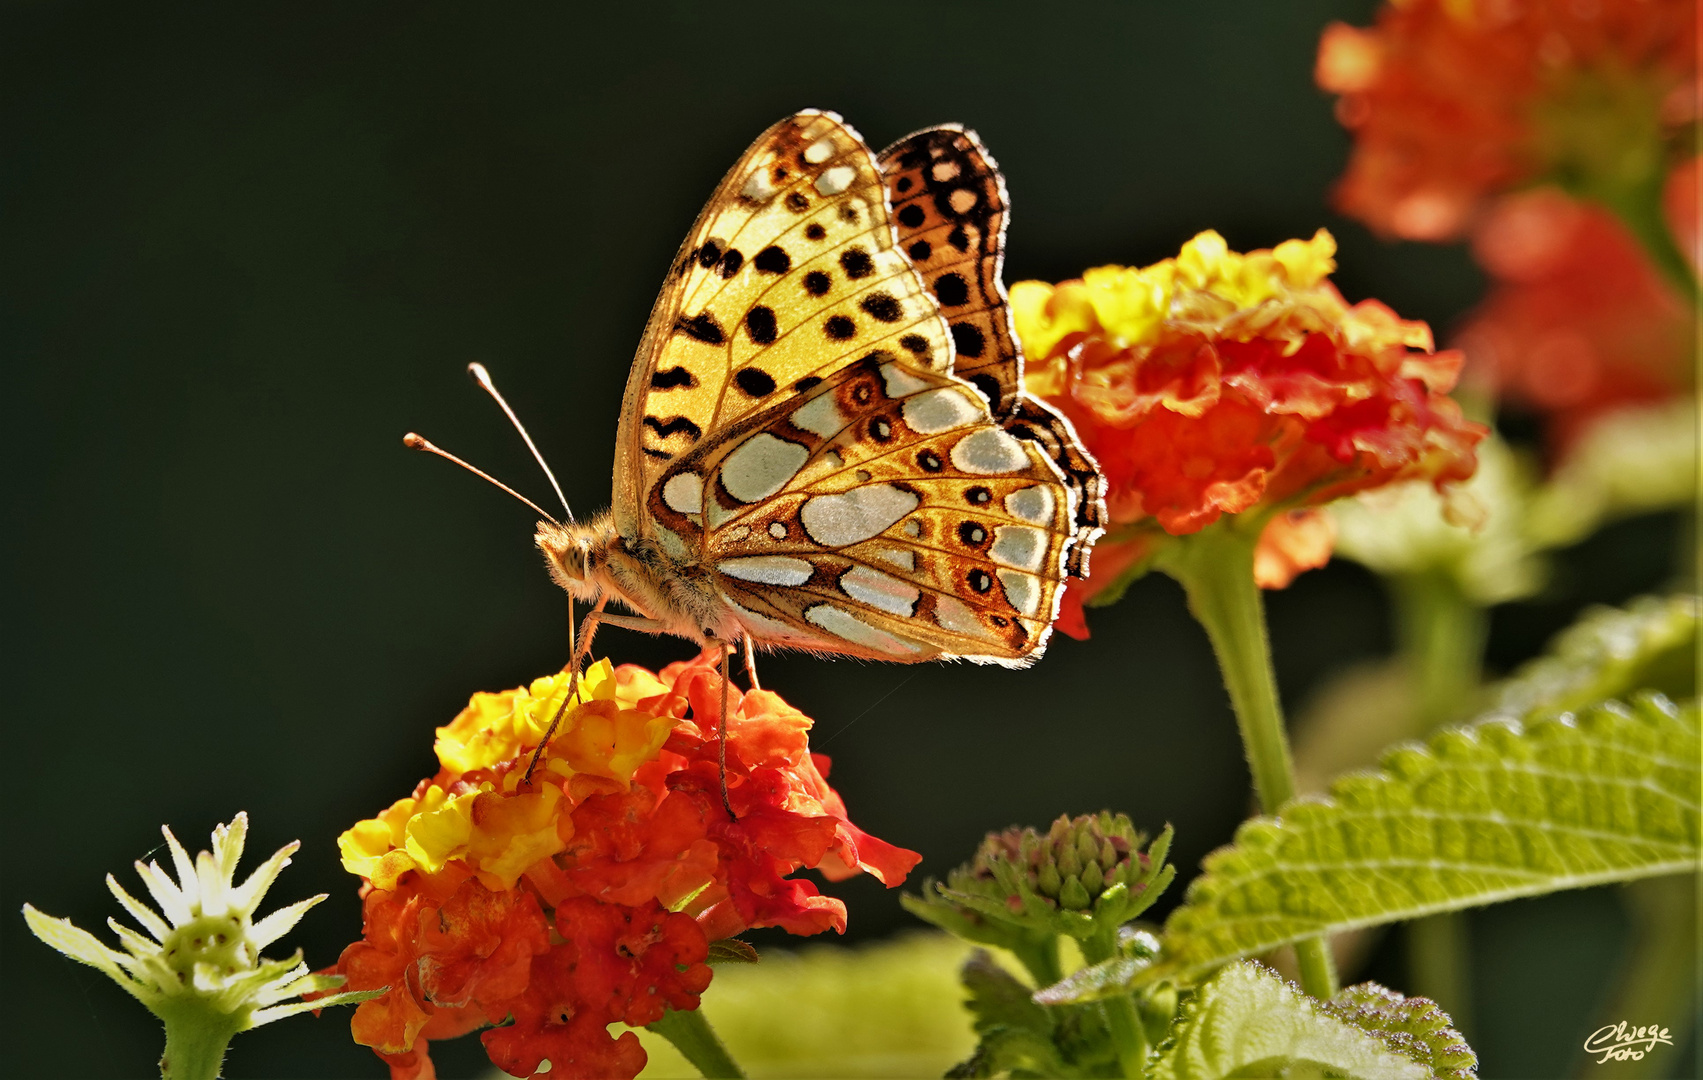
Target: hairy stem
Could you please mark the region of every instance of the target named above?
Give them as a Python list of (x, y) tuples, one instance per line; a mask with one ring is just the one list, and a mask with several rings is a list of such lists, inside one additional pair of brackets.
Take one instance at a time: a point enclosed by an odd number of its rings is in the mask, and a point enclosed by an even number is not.
[(647, 1029), (667, 1038), (704, 1077), (719, 1080), (723, 1078), (743, 1078), (745, 1074), (729, 1054), (700, 1010), (678, 1010), (668, 1009), (660, 1020), (648, 1025)]
[[(1183, 585), (1192, 615), (1202, 624), (1213, 646), (1237, 721), (1262, 811), (1273, 816), (1296, 794), (1294, 768), (1274, 675), (1261, 592), (1253, 577), (1254, 554), (1263, 521), (1252, 521), (1241, 527), (1240, 519), (1228, 517), (1198, 533), (1167, 545), (1155, 563)], [(1295, 944), (1305, 990), (1319, 999), (1328, 999), (1337, 991), (1334, 963), (1322, 937)]]
[[(1129, 993), (1112, 995), (1101, 1003), (1123, 1076), (1135, 1080), (1145, 1076), (1149, 1051), (1145, 1029)], [(1111, 958), (1117, 952), (1111, 934), (1102, 934), (1081, 943), (1084, 959), (1091, 965)]]
[(159, 1063), (162, 1080), (215, 1080), (219, 1077), (223, 1058), (232, 1037), (238, 1032), (238, 1020), (218, 1012), (202, 999), (197, 998), (184, 1003), (170, 999), (150, 1008), (165, 1023), (167, 1044)]

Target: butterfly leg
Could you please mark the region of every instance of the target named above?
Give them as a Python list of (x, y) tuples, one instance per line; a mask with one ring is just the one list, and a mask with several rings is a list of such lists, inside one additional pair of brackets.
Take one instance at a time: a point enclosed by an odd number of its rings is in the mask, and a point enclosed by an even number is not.
[(535, 750), (523, 776), (522, 785), (529, 784), (531, 776), (545, 748), (549, 743), (565, 712), (577, 693), (581, 666), (589, 650), (599, 623), (612, 617), (604, 615), (603, 608), (608, 600), (604, 599), (590, 612), (576, 635), (572, 622), (572, 603), (570, 599), (570, 678), (568, 688), (545, 733)]
[(760, 690), (761, 686), (758, 677), (755, 659), (754, 643), (751, 634), (747, 633), (742, 637), (744, 663), (750, 685), (753, 690)]

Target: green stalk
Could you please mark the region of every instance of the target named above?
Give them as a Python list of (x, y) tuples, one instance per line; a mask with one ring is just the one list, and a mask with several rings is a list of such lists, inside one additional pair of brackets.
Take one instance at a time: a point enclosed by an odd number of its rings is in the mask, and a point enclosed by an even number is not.
[(668, 1009), (660, 1020), (648, 1025), (647, 1029), (667, 1038), (703, 1076), (712, 1080), (728, 1080), (745, 1077), (744, 1073), (729, 1054), (700, 1010), (678, 1010)]
[[(1254, 553), (1264, 521), (1261, 517), (1247, 522), (1228, 517), (1198, 533), (1165, 545), (1154, 564), (1182, 583), (1192, 613), (1203, 626), (1213, 646), (1237, 721), (1262, 811), (1273, 816), (1296, 794), (1293, 763), (1274, 677), (1261, 592), (1253, 577)], [(1319, 937), (1295, 944), (1304, 990), (1322, 1000), (1332, 997), (1338, 988), (1334, 966), (1326, 941)]]
[(159, 1063), (162, 1080), (218, 1080), (222, 1062), (230, 1041), (239, 1030), (237, 1018), (217, 1012), (203, 998), (194, 998), (181, 1008), (169, 999), (158, 1003), (151, 1009), (165, 1023), (167, 1044)]
[[(1129, 993), (1113, 994), (1100, 1003), (1120, 1064), (1122, 1076), (1136, 1080), (1145, 1076), (1149, 1052), (1145, 1028), (1137, 1012), (1133, 998)], [(1111, 933), (1100, 934), (1080, 943), (1084, 959), (1090, 965), (1112, 958), (1116, 951), (1115, 943)]]
[(1635, 237), (1653, 265), (1678, 292), (1681, 298), (1695, 309), (1698, 303), (1698, 282), (1693, 264), (1676, 241), (1666, 219), (1662, 199), (1666, 173), (1660, 172), (1643, 184), (1624, 190), (1593, 193), (1598, 201), (1614, 213)]
[[(1391, 576), (1400, 647), (1413, 687), (1414, 703), (1408, 735), (1420, 736), (1446, 723), (1463, 718), (1481, 682), (1483, 649), (1487, 633), (1487, 613), (1463, 592), (1456, 577), (1444, 570)], [(1414, 920), (1406, 925), (1407, 960), (1413, 993), (1434, 1000), (1450, 1015), (1457, 1029), (1465, 1032), (1470, 1025), (1471, 998), (1470, 981), (1469, 919), (1464, 913), (1445, 913)]]

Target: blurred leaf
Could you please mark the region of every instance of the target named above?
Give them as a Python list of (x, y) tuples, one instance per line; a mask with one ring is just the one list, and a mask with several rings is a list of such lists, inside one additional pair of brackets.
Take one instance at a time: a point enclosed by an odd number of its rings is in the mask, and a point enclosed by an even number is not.
[(1639, 513), (1694, 505), (1698, 489), (1697, 398), (1687, 394), (1659, 404), (1622, 408), (1595, 421), (1571, 449), (1549, 482), (1536, 492), (1529, 509), (1527, 531), (1535, 544), (1554, 548), (1577, 542), (1612, 520)]
[[(1324, 1073), (1373, 1080), (1428, 1080), (1434, 1074), (1429, 1064), (1393, 1050), (1381, 1028), (1374, 1031), (1299, 991), (1256, 963), (1243, 962), (1228, 967), (1200, 986), (1185, 1005), (1169, 1039), (1159, 1047), (1148, 1075), (1151, 1080), (1216, 1080), (1232, 1076), (1271, 1077)], [(1424, 1054), (1428, 1045), (1412, 1039), (1414, 1050)], [(1375, 1028), (1383, 1020), (1370, 1015), (1366, 1018)]]
[[(973, 949), (942, 934), (921, 933), (861, 948), (817, 944), (799, 951), (764, 948), (761, 964), (728, 964), (716, 967), (713, 981), (703, 996), (701, 1010), (731, 1055), (754, 1078), (937, 1076), (972, 1053), (976, 1043), (957, 973)], [(695, 1078), (700, 1074), (662, 1037), (645, 1029), (636, 1031), (651, 1060), (641, 1076)]]
[(1530, 662), (1494, 689), (1491, 699), (1496, 712), (1520, 716), (1553, 716), (1610, 698), (1626, 697), (1636, 689), (1656, 690), (1678, 700), (1696, 695), (1696, 649), (1700, 600), (1692, 594), (1662, 598), (1648, 597), (1635, 600), (1624, 609), (1593, 608), (1551, 642), (1546, 656)]
[(987, 1033), (970, 1058), (955, 1066), (944, 1075), (950, 1078), (980, 1078), (1002, 1076), (1025, 1077), (1075, 1077), (1083, 1074), (1066, 1063), (1053, 1043), (1047, 1036), (1025, 1028), (999, 1027)]

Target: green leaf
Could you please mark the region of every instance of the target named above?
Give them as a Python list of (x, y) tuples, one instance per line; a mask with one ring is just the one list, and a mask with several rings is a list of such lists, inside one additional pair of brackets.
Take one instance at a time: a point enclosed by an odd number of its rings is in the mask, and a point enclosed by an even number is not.
[(988, 952), (977, 949), (965, 964), (961, 973), (963, 985), (969, 996), (966, 1004), (974, 1016), (974, 1029), (983, 1034), (1001, 1027), (1026, 1029), (1050, 1038), (1054, 1028), (1054, 1020), (1049, 1011), (1032, 1000), (1032, 988), (998, 964)]
[(1433, 1075), (1444, 1080), (1473, 1080), (1477, 1063), (1476, 1055), (1452, 1026), (1452, 1020), (1435, 1002), (1423, 997), (1407, 997), (1374, 983), (1368, 982), (1344, 989), (1323, 1007), (1327, 1012), (1376, 1036), (1392, 1051), (1426, 1065)]
[(955, 1066), (945, 1074), (949, 1078), (984, 1078), (1000, 1076), (1023, 1077), (1075, 1077), (1082, 1074), (1067, 1064), (1049, 1037), (1025, 1028), (998, 1027), (986, 1033), (970, 1058)]
[(1593, 608), (1550, 643), (1547, 655), (1524, 666), (1495, 689), (1492, 698), (1496, 712), (1529, 718), (1554, 716), (1611, 698), (1623, 698), (1640, 689), (1656, 690), (1678, 700), (1696, 695), (1696, 647), (1700, 600), (1692, 594), (1670, 597), (1646, 597), (1635, 600), (1624, 609)]
[(1424, 745), (1408, 744), (1385, 755), (1381, 771), (1338, 779), (1329, 798), (1290, 802), (1279, 817), (1251, 819), (1238, 830), (1234, 843), (1213, 853), (1166, 925), (1164, 959), (1134, 974), (1130, 986), (1193, 976), (1231, 960), (1311, 937), (1548, 892), (1691, 870), (1699, 857), (1700, 742), (1697, 705), (1677, 707), (1657, 694), (1529, 724), (1499, 718), (1439, 733)]
[(710, 942), (707, 962), (711, 964), (739, 963), (746, 964), (757, 964), (760, 959), (757, 950), (749, 943), (737, 938), (728, 938)]
[(1197, 988), (1150, 1065), (1149, 1080), (1215, 1080), (1234, 1076), (1273, 1077), (1324, 1073), (1370, 1080), (1428, 1080), (1434, 1074), (1428, 1064), (1391, 1049), (1389, 1039), (1337, 1014), (1338, 1010), (1314, 1000), (1257, 963), (1245, 962), (1227, 967)]

